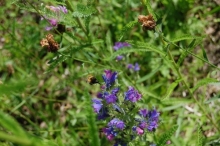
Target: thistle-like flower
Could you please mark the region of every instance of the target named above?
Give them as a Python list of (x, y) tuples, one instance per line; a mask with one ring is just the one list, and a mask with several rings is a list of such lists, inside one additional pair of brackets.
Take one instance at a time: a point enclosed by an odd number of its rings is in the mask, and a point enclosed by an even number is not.
[(139, 15), (138, 18), (138, 22), (140, 22), (141, 23), (144, 30), (154, 30), (156, 25), (156, 23), (152, 15), (150, 14), (146, 16), (142, 15)]

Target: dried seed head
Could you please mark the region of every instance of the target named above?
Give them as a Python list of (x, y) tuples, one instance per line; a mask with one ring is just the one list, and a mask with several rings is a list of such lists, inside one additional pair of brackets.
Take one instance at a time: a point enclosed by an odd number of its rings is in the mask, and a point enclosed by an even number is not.
[(42, 47), (47, 47), (48, 52), (57, 52), (59, 48), (59, 44), (55, 41), (52, 34), (48, 34), (46, 37), (46, 38), (47, 39), (43, 38), (40, 43)]
[(150, 14), (146, 16), (142, 15), (139, 15), (138, 18), (138, 22), (140, 22), (141, 23), (144, 30), (154, 30), (154, 29), (156, 25), (156, 24), (155, 20), (154, 20), (152, 15)]

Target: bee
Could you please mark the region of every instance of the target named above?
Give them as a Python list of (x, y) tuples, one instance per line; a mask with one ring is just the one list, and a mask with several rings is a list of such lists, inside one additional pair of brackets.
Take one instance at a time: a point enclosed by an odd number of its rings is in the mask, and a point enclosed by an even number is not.
[(87, 80), (87, 82), (91, 85), (96, 84), (96, 83), (100, 84), (98, 80), (92, 75), (88, 75)]

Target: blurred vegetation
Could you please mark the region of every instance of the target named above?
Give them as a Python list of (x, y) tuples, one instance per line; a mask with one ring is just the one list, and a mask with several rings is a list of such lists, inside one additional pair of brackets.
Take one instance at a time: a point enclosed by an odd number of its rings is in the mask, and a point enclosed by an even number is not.
[[(2, 0), (0, 12), (0, 82), (0, 145), (5, 146), (29, 145), (34, 146), (69, 146), (96, 145), (100, 142), (102, 146), (112, 145), (100, 131), (105, 125), (95, 121), (95, 117), (91, 105), (91, 98), (95, 97), (100, 88), (99, 84), (89, 85), (86, 81), (87, 75), (92, 74), (101, 82), (103, 72), (106, 68), (119, 72), (118, 81), (120, 88), (125, 89), (130, 85), (136, 87), (144, 96), (138, 106), (147, 108), (156, 107), (161, 114), (161, 122), (155, 134), (150, 134), (147, 141), (161, 145), (167, 140), (171, 141), (171, 145), (176, 146), (211, 145), (215, 146), (220, 145), (220, 115), (219, 111), (220, 85), (219, 51), (219, 23), (220, 7), (218, 1), (188, 0), (154, 0), (149, 1), (143, 0), (82, 0), (78, 1), (70, 0), (48, 1)], [(138, 15), (148, 15), (150, 13), (157, 19), (156, 31), (144, 31), (137, 21)], [(55, 53), (47, 52), (47, 49), (40, 47), (40, 41), (49, 33), (53, 34), (55, 39), (60, 45), (59, 51)], [(68, 13), (59, 18), (44, 7), (47, 5), (63, 5), (67, 7)], [(59, 19), (61, 27), (47, 32), (44, 28), (50, 24), (41, 18), (47, 15)], [(114, 43), (119, 41), (131, 43), (132, 47), (115, 52), (113, 49)], [(126, 64), (139, 62), (140, 72), (134, 72), (126, 68)], [(126, 57), (121, 61), (116, 61), (115, 57), (123, 53)], [(140, 141), (135, 145), (145, 145), (146, 139)]]

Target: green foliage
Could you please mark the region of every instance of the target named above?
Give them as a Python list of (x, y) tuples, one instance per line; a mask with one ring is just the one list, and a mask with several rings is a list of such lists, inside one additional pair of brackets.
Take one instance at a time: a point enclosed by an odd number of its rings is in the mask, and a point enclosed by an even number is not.
[[(101, 82), (103, 70), (110, 69), (118, 72), (118, 86), (125, 92), (128, 86), (133, 86), (142, 93), (142, 100), (136, 106), (150, 109), (154, 107), (160, 112), (161, 122), (153, 135), (149, 133), (147, 137), (141, 137), (139, 141), (132, 142), (127, 145), (146, 145), (156, 143), (164, 146), (169, 139), (174, 146), (193, 145), (219, 145), (220, 120), (219, 105), (220, 96), (219, 81), (219, 61), (217, 25), (220, 7), (213, 1), (183, 0), (131, 0), (127, 1), (119, 0), (106, 1), (90, 0), (44, 0), (40, 1), (12, 0), (1, 2), (0, 17), (1, 22), (0, 29), (0, 97), (1, 104), (0, 108), (0, 145), (5, 146), (13, 145), (48, 146), (55, 146), (114, 145), (109, 142), (100, 130), (107, 125), (107, 121), (103, 125), (96, 121), (91, 104), (91, 100), (101, 88), (99, 84), (90, 85), (86, 82), (88, 74), (92, 74)], [(139, 15), (147, 15), (152, 14), (157, 23), (155, 31), (144, 31), (141, 25), (137, 20)], [(49, 52), (40, 46), (40, 41), (50, 32), (60, 47), (56, 53)], [(54, 13), (45, 6), (66, 6), (69, 13)], [(41, 20), (42, 17), (53, 18), (57, 20), (59, 25), (49, 31), (45, 31), (45, 27), (50, 26), (50, 22), (46, 19)], [(114, 51), (113, 46), (118, 41), (130, 43), (131, 47), (127, 47)], [(127, 69), (127, 64), (140, 64), (140, 70)], [(124, 57), (118, 62), (115, 58), (120, 55)], [(170, 127), (169, 125), (179, 125), (178, 130), (176, 126)], [(63, 25), (62, 31), (57, 27)], [(198, 123), (202, 127), (196, 129)], [(197, 134), (193, 134), (196, 130)]]
[(204, 146), (204, 137), (202, 133), (202, 131), (199, 127), (197, 130), (197, 144), (195, 145), (200, 146)]
[(95, 8), (92, 6), (86, 6), (81, 4), (77, 4), (77, 8), (76, 11), (73, 12), (73, 16), (76, 17), (87, 17), (91, 16), (91, 15), (96, 13), (97, 12)]
[(170, 141), (171, 136), (175, 133), (178, 127), (176, 124), (175, 126), (174, 126), (166, 132), (161, 136), (159, 138), (157, 144), (158, 146), (162, 146), (166, 145), (166, 143), (169, 139)]

